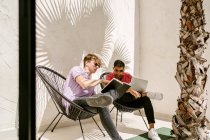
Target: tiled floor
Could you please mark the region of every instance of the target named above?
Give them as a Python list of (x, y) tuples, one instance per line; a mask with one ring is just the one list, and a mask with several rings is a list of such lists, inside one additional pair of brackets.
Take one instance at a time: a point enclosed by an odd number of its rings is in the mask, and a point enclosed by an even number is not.
[[(118, 125), (118, 130), (123, 139), (125, 139), (125, 140), (136, 136), (143, 133), (147, 132), (147, 129), (141, 117), (136, 115), (134, 115), (131, 113), (124, 113), (123, 116), (123, 122), (121, 123), (119, 118)], [(42, 140), (82, 140), (82, 137), (79, 125), (74, 126), (61, 128), (57, 128), (53, 133), (49, 131), (48, 130), (42, 138)], [(105, 138), (100, 131), (94, 123), (83, 124), (83, 128), (86, 140), (111, 140), (108, 135), (107, 133)], [(163, 127), (171, 128), (171, 122), (167, 122), (159, 120), (156, 120), (156, 126), (155, 124), (156, 129)], [(99, 121), (99, 125), (103, 128), (100, 123)], [(38, 136), (40, 136), (40, 133), (38, 133)], [(106, 133), (107, 132), (103, 130), (103, 132), (105, 132)]]
[[(124, 113), (123, 116), (123, 122), (120, 122), (120, 117), (118, 120), (118, 126), (117, 128), (120, 134), (124, 140), (126, 140), (130, 138), (132, 138), (140, 134), (147, 132), (147, 129), (141, 117), (142, 116), (135, 115), (131, 113)], [(47, 131), (41, 140), (83, 140), (80, 129), (79, 124), (75, 123), (77, 125), (73, 125), (69, 127), (57, 128), (53, 132)], [(86, 140), (111, 140), (106, 132), (101, 125), (100, 122), (98, 122), (101, 127), (106, 135), (105, 138), (102, 134), (95, 124), (96, 123), (90, 122), (92, 123), (87, 123), (83, 124), (83, 128)], [(8, 131), (0, 131), (0, 140), (20, 140), (17, 136), (17, 132), (12, 129)], [(162, 121), (156, 119), (155, 129), (156, 128), (157, 129), (163, 127), (170, 128), (171, 130), (171, 122)], [(37, 138), (39, 137), (41, 133), (37, 133)], [(114, 121), (115, 123), (115, 118)]]

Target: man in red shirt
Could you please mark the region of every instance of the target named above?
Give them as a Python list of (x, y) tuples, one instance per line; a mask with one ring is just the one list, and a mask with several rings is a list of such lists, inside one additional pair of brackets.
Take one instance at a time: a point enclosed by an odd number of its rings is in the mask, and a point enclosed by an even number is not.
[[(131, 88), (121, 97), (115, 101), (126, 106), (135, 108), (136, 106), (137, 108), (143, 106), (148, 122), (150, 129), (149, 127), (148, 137), (152, 139), (153, 140), (160, 140), (160, 138), (154, 128), (155, 120), (154, 116), (154, 112), (152, 104), (150, 99), (147, 95), (146, 97), (146, 93), (140, 93)], [(124, 73), (125, 67), (125, 66), (124, 62), (120, 60), (116, 60), (114, 63), (113, 72), (109, 73), (106, 77), (106, 80), (111, 80), (114, 78), (126, 83), (130, 83), (132, 78), (132, 77), (129, 73), (125, 72)]]

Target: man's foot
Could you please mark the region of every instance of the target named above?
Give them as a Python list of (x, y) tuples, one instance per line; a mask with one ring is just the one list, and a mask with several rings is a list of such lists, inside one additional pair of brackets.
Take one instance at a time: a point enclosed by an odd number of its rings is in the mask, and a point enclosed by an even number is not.
[(161, 140), (159, 136), (158, 135), (158, 134), (154, 128), (150, 129), (148, 133), (148, 137), (153, 140)]
[(112, 104), (113, 100), (113, 98), (112, 97), (108, 95), (103, 95), (101, 94), (97, 95), (98, 94), (94, 95), (90, 97), (89, 96), (86, 100), (88, 105), (94, 107), (105, 107), (111, 104)]
[(159, 92), (146, 92), (147, 95), (150, 99), (161, 100), (163, 99), (163, 94)]

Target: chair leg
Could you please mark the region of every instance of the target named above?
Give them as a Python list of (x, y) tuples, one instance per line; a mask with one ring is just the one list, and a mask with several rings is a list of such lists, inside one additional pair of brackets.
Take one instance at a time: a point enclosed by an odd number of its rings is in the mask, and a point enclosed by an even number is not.
[(79, 118), (79, 122), (82, 134), (83, 138), (83, 140), (85, 140), (85, 139), (82, 126), (80, 119)]
[(50, 131), (53, 132), (55, 128), (63, 116), (63, 114), (62, 114), (59, 119), (56, 123), (52, 130)]
[(121, 123), (122, 121), (122, 116), (123, 112), (121, 112)]
[(58, 116), (58, 115), (62, 113), (59, 112), (58, 113), (51, 123), (50, 124), (45, 130), (42, 134), (38, 139), (38, 140), (42, 139), (41, 138), (49, 128)]
[(114, 108), (114, 105), (110, 112), (111, 113)]
[(117, 127), (118, 115), (118, 110), (117, 108), (116, 117), (116, 129)]
[(93, 116), (92, 118), (97, 126), (100, 130), (104, 136), (105, 138), (105, 134), (104, 133), (94, 118)]
[(140, 115), (141, 115), (144, 122), (148, 130), (149, 130), (148, 126), (143, 116), (142, 115), (141, 111), (139, 110)]

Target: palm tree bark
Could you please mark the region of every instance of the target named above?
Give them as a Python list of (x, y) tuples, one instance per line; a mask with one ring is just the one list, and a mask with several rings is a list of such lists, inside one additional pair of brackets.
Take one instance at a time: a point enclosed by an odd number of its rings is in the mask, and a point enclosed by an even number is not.
[(175, 114), (172, 119), (172, 132), (176, 135), (176, 139), (183, 140), (208, 140), (208, 134), (206, 125), (208, 121), (206, 117), (207, 103), (207, 92), (206, 88), (207, 76), (207, 71), (209, 67), (207, 60), (203, 57), (207, 44), (206, 42), (209, 37), (209, 33), (204, 30), (205, 23), (205, 19), (203, 7), (203, 0), (181, 0), (182, 3), (180, 12), (181, 16), (180, 22), (181, 20), (180, 39), (180, 45), (177, 47), (180, 48), (180, 59), (177, 65), (177, 71), (175, 77), (179, 84), (181, 90), (181, 94), (177, 101), (178, 101), (178, 108)]

